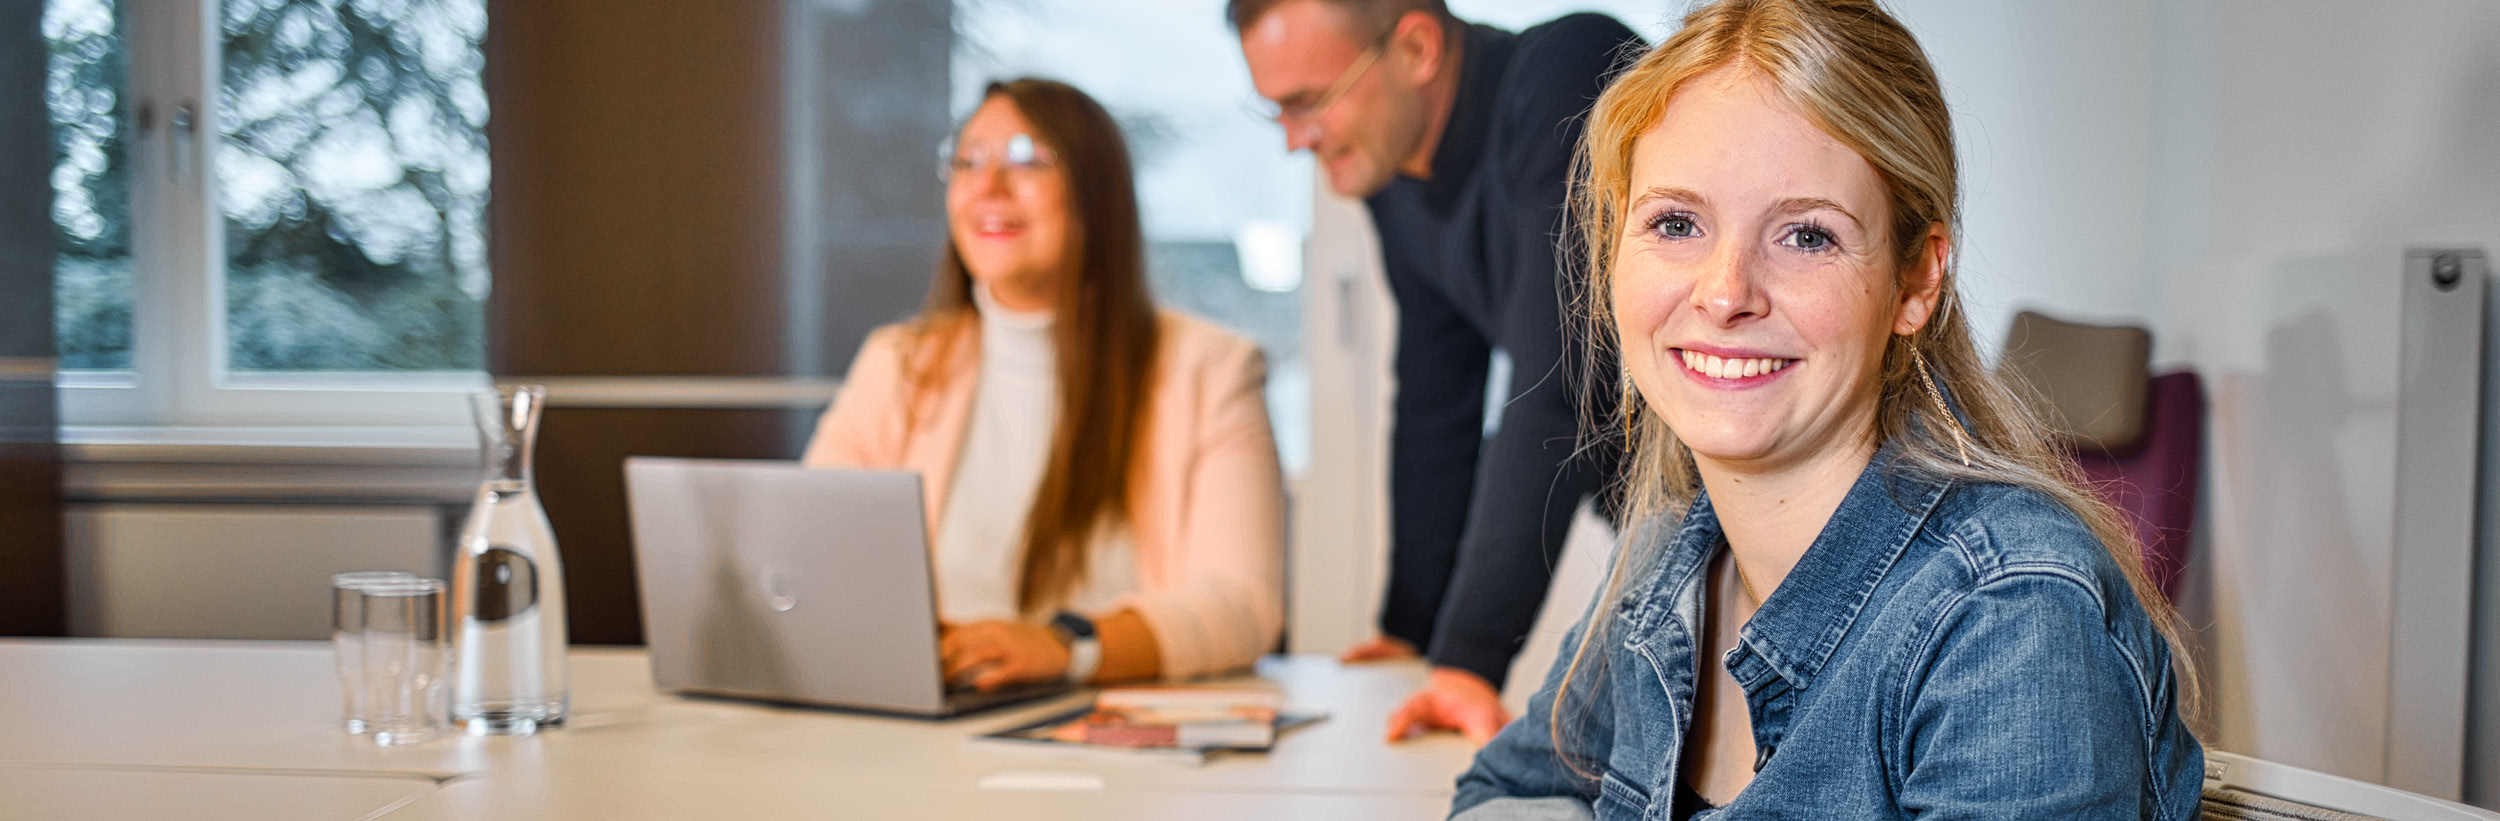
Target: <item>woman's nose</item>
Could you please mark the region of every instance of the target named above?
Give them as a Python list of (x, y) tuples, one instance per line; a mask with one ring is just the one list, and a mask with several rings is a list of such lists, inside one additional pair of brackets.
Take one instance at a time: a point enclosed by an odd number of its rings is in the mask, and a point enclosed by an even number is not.
[(967, 165), (954, 175), (954, 184), (963, 186), (962, 193), (975, 197), (1004, 196), (1010, 187), (1006, 169), (1003, 163), (990, 162)]
[(1756, 276), (1756, 267), (1760, 261), (1751, 250), (1740, 243), (1722, 243), (1707, 259), (1692, 290), (1692, 307), (1711, 323), (1723, 326), (1764, 315), (1768, 307)]

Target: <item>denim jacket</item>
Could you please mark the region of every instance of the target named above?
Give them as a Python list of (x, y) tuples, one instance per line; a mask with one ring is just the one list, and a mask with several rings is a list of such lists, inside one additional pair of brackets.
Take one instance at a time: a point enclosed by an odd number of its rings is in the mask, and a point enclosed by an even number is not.
[[(1591, 621), (1584, 618), (1528, 709), (1482, 750), (1456, 787), (1455, 818), (1833, 818), (2194, 818), (2201, 786), (2203, 750), (2177, 714), (2170, 652), (2119, 569), (2076, 515), (2036, 492), (2008, 485), (1954, 482), (1895, 466), (1888, 448), (1870, 463), (1802, 559), (1745, 625), (1723, 661), (1746, 696), (1758, 756), (1753, 781), (1724, 808), (1706, 808), (1681, 779), (1679, 759), (1694, 708), (1697, 646), (1710, 559), (1726, 542), (1707, 496), (1694, 501), (1679, 526), (1655, 521), (1647, 548), (1617, 557), (1631, 563), (1617, 599), (1593, 611), (1607, 620), (1556, 714), (1557, 689)], [(1566, 764), (1554, 745), (1556, 719), (1578, 770)]]

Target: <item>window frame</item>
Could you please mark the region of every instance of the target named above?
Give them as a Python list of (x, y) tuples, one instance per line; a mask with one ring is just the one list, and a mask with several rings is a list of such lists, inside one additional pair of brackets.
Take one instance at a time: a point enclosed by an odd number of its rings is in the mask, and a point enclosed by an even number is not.
[[(468, 395), (490, 383), (486, 371), (235, 373), (228, 369), (225, 229), (216, 202), (215, 149), (222, 137), (220, 0), (114, 0), (128, 61), (122, 116), (135, 118), (129, 150), (132, 296), (130, 369), (126, 371), (63, 371), (56, 377), (62, 425), (73, 428), (118, 427), (198, 428), (279, 427), (470, 428)], [(172, 113), (185, 105), (191, 110), (192, 127), (184, 134), (171, 127)]]

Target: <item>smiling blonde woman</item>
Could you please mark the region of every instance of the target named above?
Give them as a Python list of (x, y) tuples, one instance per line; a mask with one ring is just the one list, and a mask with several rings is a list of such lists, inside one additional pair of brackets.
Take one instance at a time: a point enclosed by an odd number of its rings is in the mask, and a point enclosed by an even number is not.
[(2033, 419), (1979, 363), (1953, 284), (1958, 195), (1950, 115), (1924, 51), (1894, 18), (1867, 0), (1732, 0), (1703, 7), (1605, 92), (1591, 114), (1578, 193), (1593, 284), (1586, 319), (1619, 350), (1627, 415), (1596, 424), (1630, 449), (1633, 516), (1609, 583), (1522, 719), (1505, 728), (1460, 781), (1454, 811), (1461, 818), (2193, 818), (2202, 750), (2179, 715), (2195, 690), (2177, 666), (2176, 616), (2146, 579), (2131, 530), (2074, 480)]

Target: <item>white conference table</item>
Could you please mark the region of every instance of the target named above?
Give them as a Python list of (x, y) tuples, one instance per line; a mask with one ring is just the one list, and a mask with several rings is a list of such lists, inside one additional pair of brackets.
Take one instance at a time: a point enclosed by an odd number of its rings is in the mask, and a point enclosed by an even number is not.
[(967, 738), (1075, 705), (1079, 695), (942, 723), (674, 696), (653, 690), (646, 656), (638, 649), (576, 648), (571, 657), (574, 716), (568, 727), (527, 738), (459, 736), (384, 750), (338, 729), (338, 688), (327, 643), (77, 639), (0, 641), (0, 820), (63, 818), (437, 819), (833, 818), (1440, 818), (1472, 750), (1455, 736), (1433, 736), (1393, 745), (1380, 739), (1387, 714), (1424, 676), (1418, 664), (1341, 666), (1320, 656), (1275, 657), (1261, 662), (1259, 674), (1281, 686), (1288, 706), (1326, 710), (1330, 719), (1288, 734), (1268, 754), (1225, 757), (1197, 766), (1156, 759), (967, 744)]

